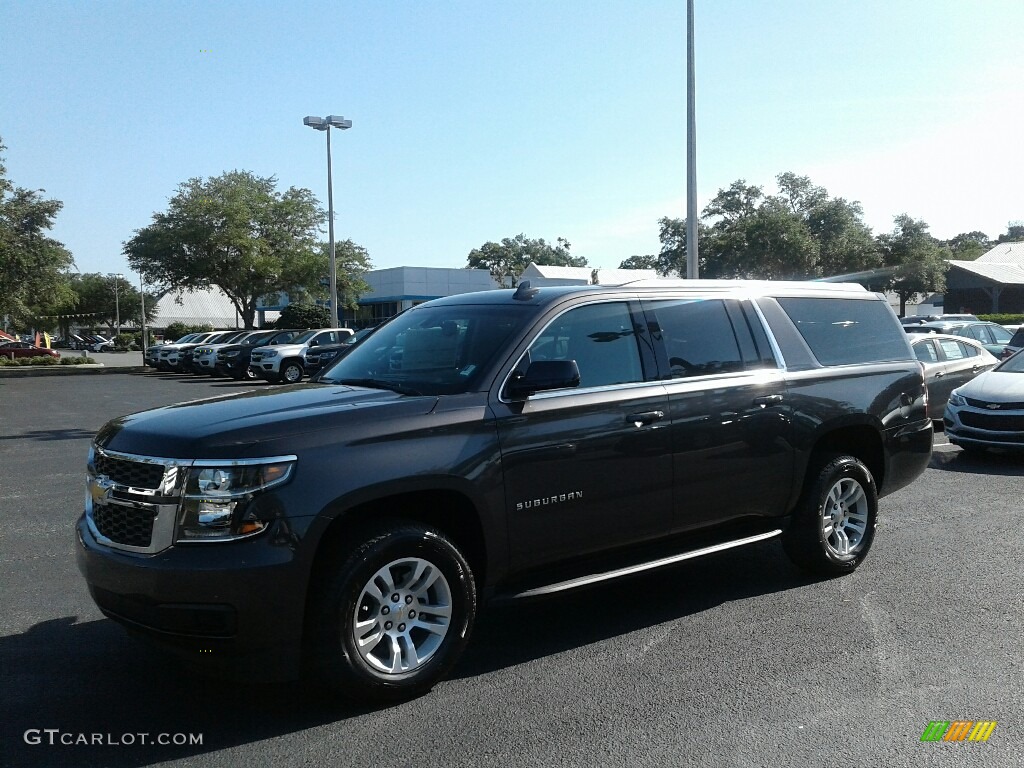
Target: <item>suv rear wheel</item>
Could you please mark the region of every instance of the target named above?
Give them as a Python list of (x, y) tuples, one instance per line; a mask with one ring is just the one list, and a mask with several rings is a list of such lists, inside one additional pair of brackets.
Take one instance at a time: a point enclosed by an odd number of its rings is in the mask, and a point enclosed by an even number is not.
[(466, 644), (474, 622), (477, 602), (475, 583), (468, 563), (457, 547), (440, 532), (413, 523), (399, 523), (371, 534), (333, 569), (314, 600), (310, 626), (313, 660), (319, 679), (347, 697), (357, 700), (392, 701), (411, 697), (426, 692), (454, 666)]
[(823, 576), (835, 576), (851, 572), (858, 567), (871, 547), (877, 522), (877, 489), (870, 471), (859, 459), (846, 455), (830, 455), (820, 458), (808, 473), (806, 486), (783, 539), (784, 548), (795, 564), (811, 572)]

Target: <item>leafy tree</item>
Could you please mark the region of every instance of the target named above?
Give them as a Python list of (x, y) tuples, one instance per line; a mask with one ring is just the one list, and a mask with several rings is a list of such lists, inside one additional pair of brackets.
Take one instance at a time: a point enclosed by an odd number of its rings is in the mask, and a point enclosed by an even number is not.
[(69, 270), (74, 264), (71, 254), (61, 243), (45, 234), (51, 228), (63, 204), (59, 201), (44, 198), (38, 191), (17, 187), (8, 179), (2, 156), (6, 148), (0, 139), (0, 318), (9, 317), (17, 326), (25, 327), (26, 323), (43, 312), (50, 306), (70, 298), (67, 282)]
[[(777, 175), (779, 194), (766, 196), (761, 187), (750, 185), (741, 179), (720, 190), (705, 208), (698, 226), (700, 275), (711, 278), (801, 279), (859, 272), (876, 268), (881, 263), (877, 245), (863, 218), (860, 203), (829, 197), (825, 189), (812, 183), (808, 177), (788, 172)], [(659, 222), (662, 249), (659, 259), (659, 270), (664, 274), (686, 274), (685, 220), (664, 218)]]
[[(764, 276), (759, 265), (753, 261), (749, 252), (748, 229), (753, 222), (764, 195), (761, 187), (746, 184), (745, 180), (740, 179), (732, 183), (729, 188), (720, 190), (702, 212), (702, 218), (715, 220), (710, 223), (702, 222), (698, 223), (699, 261), (698, 265), (701, 276), (711, 278), (747, 278)], [(684, 259), (678, 268), (679, 274), (686, 274)], [(700, 224), (705, 224), (704, 233), (700, 233)], [(682, 233), (685, 244), (685, 227)]]
[(490, 241), (479, 248), (474, 249), (468, 254), (467, 269), (488, 269), (492, 277), (501, 285), (506, 276), (511, 276), (513, 288), (518, 282), (519, 277), (531, 261), (539, 265), (582, 267), (588, 266), (586, 258), (572, 256), (570, 252), (571, 244), (565, 238), (557, 237), (557, 245), (551, 245), (543, 239), (528, 239), (521, 233), (513, 238), (504, 238), (500, 244)]
[(1017, 220), (1008, 222), (1007, 232), (999, 236), (997, 241), (998, 243), (1009, 242), (1024, 242), (1024, 221)]
[(984, 232), (973, 231), (959, 234), (944, 243), (949, 248), (955, 259), (962, 260), (975, 260), (991, 248), (992, 243)]
[[(365, 274), (373, 267), (367, 250), (349, 239), (335, 244), (335, 256), (340, 319), (342, 309), (357, 310), (359, 298), (372, 289), (365, 279)], [(322, 245), (323, 257), (329, 261), (329, 242)]]
[(195, 178), (180, 184), (165, 213), (154, 213), (152, 224), (139, 230), (124, 245), (124, 252), (133, 268), (143, 274), (149, 283), (175, 289), (196, 290), (216, 285), (230, 298), (248, 330), (252, 329), (258, 300), (284, 293), (323, 295), (320, 281), (329, 268), (316, 235), (326, 216), (309, 190), (292, 187), (283, 193), (276, 191), (276, 177), (260, 177), (246, 171), (231, 171), (207, 180)]
[[(661, 243), (661, 249), (657, 258), (656, 268), (661, 276), (668, 276), (672, 275), (683, 276), (687, 275), (687, 237), (686, 228), (687, 224), (685, 218), (674, 219), (668, 217), (664, 217), (659, 220), (659, 239)], [(700, 244), (699, 253), (710, 236), (709, 229), (705, 224), (698, 222), (698, 240)], [(703, 272), (707, 264), (706, 256), (700, 255), (697, 267)]]
[[(62, 331), (65, 335), (73, 321), (83, 321), (93, 325), (100, 323), (106, 324), (111, 332), (115, 331), (118, 316), (122, 325), (128, 324), (141, 325), (142, 298), (140, 292), (126, 278), (96, 273), (86, 273), (72, 276), (69, 285), (73, 295), (70, 301), (57, 306), (54, 311)], [(152, 321), (156, 315), (158, 295), (146, 293), (145, 300), (147, 321)]]
[(620, 262), (619, 269), (658, 269), (659, 265), (658, 257), (654, 255), (633, 255)]
[(928, 233), (928, 224), (921, 220), (916, 220), (907, 214), (902, 214), (894, 218), (895, 226), (892, 233), (879, 236), (878, 240), (885, 265), (893, 269), (887, 288), (895, 292), (900, 298), (900, 315), (905, 316), (906, 303), (921, 294), (932, 292), (941, 292), (945, 290), (945, 275), (948, 268), (949, 249)]
[(174, 322), (167, 325), (163, 335), (164, 340), (168, 342), (177, 340), (188, 334), (193, 333), (209, 332), (214, 329), (209, 324), (191, 325), (179, 322)]
[[(303, 301), (304, 302), (291, 303), (284, 308), (275, 323), (275, 327), (285, 329), (301, 329), (324, 328), (330, 326), (330, 312), (326, 306)], [(341, 294), (339, 285), (339, 304)]]

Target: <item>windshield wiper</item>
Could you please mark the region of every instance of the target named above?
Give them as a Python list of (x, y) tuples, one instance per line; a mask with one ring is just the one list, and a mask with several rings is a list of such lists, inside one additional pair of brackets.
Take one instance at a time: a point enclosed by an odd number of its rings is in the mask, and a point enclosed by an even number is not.
[(415, 389), (393, 382), (387, 382), (369, 378), (343, 378), (345, 379), (329, 380), (329, 383), (364, 387), (375, 389), (383, 389), (406, 395), (417, 396), (422, 396), (423, 393)]

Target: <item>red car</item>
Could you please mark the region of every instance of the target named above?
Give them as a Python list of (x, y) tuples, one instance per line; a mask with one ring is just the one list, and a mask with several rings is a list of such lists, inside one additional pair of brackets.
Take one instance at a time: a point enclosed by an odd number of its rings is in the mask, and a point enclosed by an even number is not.
[(45, 356), (49, 356), (59, 358), (61, 354), (51, 349), (36, 346), (27, 342), (15, 341), (9, 341), (7, 342), (0, 342), (0, 355), (10, 358), (27, 358)]

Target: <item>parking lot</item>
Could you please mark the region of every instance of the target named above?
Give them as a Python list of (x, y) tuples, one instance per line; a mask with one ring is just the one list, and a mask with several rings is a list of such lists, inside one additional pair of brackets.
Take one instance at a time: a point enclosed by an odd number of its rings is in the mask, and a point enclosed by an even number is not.
[[(847, 578), (817, 582), (795, 570), (774, 542), (539, 601), (490, 608), (482, 614), (467, 654), (450, 678), (420, 699), (377, 711), (341, 705), (301, 683), (259, 687), (200, 676), (132, 638), (96, 610), (75, 567), (73, 524), (81, 512), (85, 458), (92, 435), (109, 418), (146, 408), (268, 385), (148, 373), (0, 379), (0, 662), (3, 765), (543, 766), (811, 766), (1024, 765), (1024, 571), (1021, 567), (1024, 456), (968, 456), (938, 435), (931, 466), (916, 484), (882, 500), (879, 533), (865, 565)], [(987, 743), (921, 741), (930, 721), (997, 721)]]

